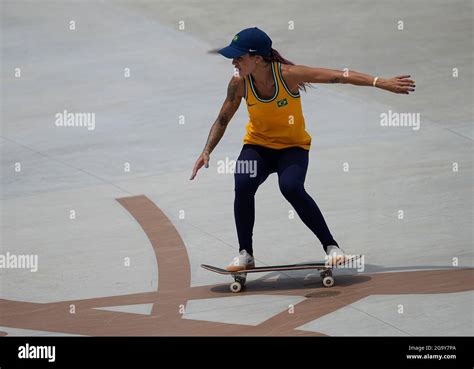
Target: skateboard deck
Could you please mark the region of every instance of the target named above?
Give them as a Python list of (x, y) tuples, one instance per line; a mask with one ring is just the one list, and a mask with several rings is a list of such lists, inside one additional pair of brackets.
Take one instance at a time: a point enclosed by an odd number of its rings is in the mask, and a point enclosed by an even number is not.
[(239, 292), (244, 287), (247, 273), (269, 272), (278, 271), (305, 270), (313, 269), (320, 270), (320, 274), (323, 281), (323, 285), (326, 287), (330, 287), (334, 285), (334, 280), (332, 276), (332, 269), (344, 266), (357, 259), (361, 256), (357, 255), (347, 259), (343, 263), (339, 263), (334, 265), (330, 265), (325, 262), (321, 262), (297, 264), (278, 265), (257, 267), (238, 271), (231, 271), (210, 265), (205, 264), (201, 264), (201, 267), (213, 272), (225, 275), (230, 275), (234, 278), (234, 282), (230, 286), (231, 292)]
[(318, 263), (294, 264), (258, 267), (237, 271), (228, 271), (225, 269), (205, 264), (201, 264), (201, 267), (208, 270), (221, 274), (228, 275), (247, 273), (265, 272), (274, 271), (296, 270), (313, 269), (325, 269), (329, 268), (323, 261)]

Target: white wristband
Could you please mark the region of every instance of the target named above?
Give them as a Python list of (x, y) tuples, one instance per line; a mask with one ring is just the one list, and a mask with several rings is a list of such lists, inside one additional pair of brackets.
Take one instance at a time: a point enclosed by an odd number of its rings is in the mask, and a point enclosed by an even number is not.
[(373, 83), (374, 88), (376, 85), (376, 83), (379, 77), (375, 77)]

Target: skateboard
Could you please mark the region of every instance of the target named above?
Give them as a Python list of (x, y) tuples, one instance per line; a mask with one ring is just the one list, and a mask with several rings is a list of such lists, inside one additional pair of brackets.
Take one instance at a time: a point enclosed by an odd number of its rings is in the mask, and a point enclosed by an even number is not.
[(360, 256), (358, 255), (347, 259), (343, 262), (332, 266), (325, 263), (327, 262), (320, 262), (299, 264), (279, 265), (259, 267), (232, 272), (221, 268), (205, 264), (201, 264), (201, 267), (213, 272), (225, 275), (230, 275), (234, 278), (234, 282), (230, 284), (230, 290), (235, 293), (240, 292), (245, 285), (246, 279), (248, 273), (268, 272), (279, 271), (304, 270), (311, 269), (319, 270), (322, 280), (323, 286), (328, 288), (333, 286), (335, 282), (331, 272), (335, 268), (343, 266), (354, 260), (358, 259)]

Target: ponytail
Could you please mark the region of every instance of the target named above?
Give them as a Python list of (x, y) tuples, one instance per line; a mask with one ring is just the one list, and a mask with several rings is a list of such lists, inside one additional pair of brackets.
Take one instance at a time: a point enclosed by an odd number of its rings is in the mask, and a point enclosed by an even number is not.
[[(283, 64), (291, 65), (295, 65), (294, 63), (288, 60), (281, 56), (281, 54), (276, 50), (272, 48), (271, 49), (271, 54), (268, 56), (264, 56), (263, 59), (267, 62), (279, 62)], [(298, 84), (298, 90), (304, 90), (306, 93), (306, 87), (313, 87), (310, 83), (305, 82)]]

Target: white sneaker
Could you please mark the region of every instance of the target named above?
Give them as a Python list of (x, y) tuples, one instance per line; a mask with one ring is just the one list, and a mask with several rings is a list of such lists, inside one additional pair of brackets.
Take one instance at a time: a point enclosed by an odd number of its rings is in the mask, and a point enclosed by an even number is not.
[(246, 250), (242, 250), (233, 260), (226, 268), (227, 271), (229, 271), (233, 272), (248, 269), (253, 268), (255, 267), (254, 258), (254, 257), (249, 254), (248, 254)]
[(327, 256), (328, 254), (326, 263), (331, 266), (343, 264), (346, 260), (347, 259), (343, 251), (338, 246), (332, 245), (327, 247), (327, 252), (326, 250)]

